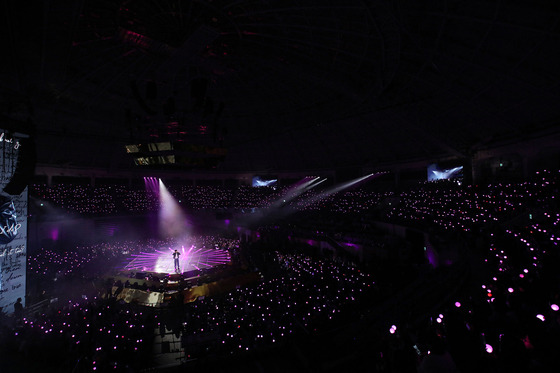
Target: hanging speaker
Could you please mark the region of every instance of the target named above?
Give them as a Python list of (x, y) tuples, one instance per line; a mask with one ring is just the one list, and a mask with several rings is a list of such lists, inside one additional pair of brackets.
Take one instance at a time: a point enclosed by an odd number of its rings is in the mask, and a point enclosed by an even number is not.
[(203, 100), (206, 96), (208, 84), (208, 79), (204, 78), (196, 78), (191, 81), (191, 97), (195, 98), (196, 99)]
[(164, 115), (171, 115), (175, 114), (176, 111), (175, 100), (173, 97), (171, 97), (167, 99), (163, 106), (163, 111)]
[(29, 184), (34, 176), (36, 161), (36, 150), (34, 140), (31, 138), (24, 138), (19, 141), (20, 145), (18, 153), (18, 158), (13, 176), (4, 188), (4, 192), (13, 196), (21, 194)]
[(191, 81), (191, 96), (193, 99), (193, 110), (198, 111), (203, 110), (204, 101), (206, 97), (207, 88), (208, 84), (208, 80), (204, 78), (196, 78)]
[(152, 100), (156, 99), (157, 95), (157, 87), (156, 82), (152, 81), (148, 81), (146, 84), (146, 98)]
[(130, 83), (131, 91), (132, 89), (133, 96), (148, 115), (153, 115), (157, 114), (157, 112), (148, 106), (143, 97), (142, 96), (137, 83), (134, 79)]
[(212, 99), (211, 98), (207, 98), (204, 104), (203, 117), (207, 117), (209, 115), (213, 113), (214, 109), (214, 103)]

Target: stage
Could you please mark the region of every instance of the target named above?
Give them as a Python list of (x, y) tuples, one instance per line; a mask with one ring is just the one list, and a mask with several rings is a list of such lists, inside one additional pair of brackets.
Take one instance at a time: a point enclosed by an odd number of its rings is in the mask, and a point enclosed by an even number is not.
[[(120, 270), (130, 273), (112, 277), (113, 282), (117, 280), (122, 283), (134, 283), (134, 286), (120, 287), (113, 285), (111, 295), (125, 302), (157, 307), (174, 299), (180, 299), (185, 303), (193, 302), (200, 298), (228, 292), (238, 287), (260, 280), (262, 276), (257, 272), (248, 272), (244, 269), (234, 266), (223, 264), (231, 264), (231, 259), (229, 251), (217, 248), (198, 248), (194, 245), (188, 247), (180, 246), (161, 247), (150, 252), (143, 252), (129, 256)], [(175, 250), (180, 252), (179, 264), (180, 268), (176, 272), (173, 254)], [(152, 278), (149, 274), (156, 274), (157, 278)], [(178, 287), (183, 280), (183, 287)], [(162, 283), (163, 278), (169, 280)], [(129, 276), (136, 271), (133, 277)], [(143, 277), (138, 277), (141, 273)]]
[[(231, 259), (228, 251), (217, 248), (207, 249), (209, 248), (198, 248), (193, 245), (189, 247), (182, 246), (176, 247), (162, 247), (152, 252), (143, 252), (139, 254), (131, 255), (126, 261), (123, 269), (126, 271), (148, 272), (166, 274), (191, 272), (189, 271), (207, 269), (224, 264), (229, 263)], [(175, 271), (173, 253), (176, 248), (181, 254), (179, 258), (179, 270)]]

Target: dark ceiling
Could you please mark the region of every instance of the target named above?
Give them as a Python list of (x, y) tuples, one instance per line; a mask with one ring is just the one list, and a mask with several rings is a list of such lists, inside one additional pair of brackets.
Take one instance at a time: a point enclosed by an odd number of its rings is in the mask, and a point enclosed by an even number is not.
[(37, 137), (38, 164), (123, 170), (134, 167), (132, 157), (125, 152), (125, 144), (171, 141), (175, 143), (227, 149), (227, 157), (214, 166), (217, 171), (270, 171), (373, 166), (405, 160), (469, 156), (476, 149), (506, 139), (521, 139), (558, 132), (560, 115), (560, 32), (560, 3), (549, 1), (390, 1), (326, 0), (318, 1), (272, 0), (208, 1), (152, 0), (10, 1), (3, 2), (1, 32), (5, 52), (0, 63), (0, 111), (8, 128), (30, 117)]

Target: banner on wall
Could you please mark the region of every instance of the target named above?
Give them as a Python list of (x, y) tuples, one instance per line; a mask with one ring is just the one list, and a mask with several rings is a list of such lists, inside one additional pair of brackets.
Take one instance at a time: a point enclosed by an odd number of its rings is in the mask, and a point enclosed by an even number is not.
[(28, 193), (27, 186), (20, 194), (14, 195), (9, 194), (3, 189), (12, 180), (18, 163), (18, 157), (21, 153), (23, 136), (19, 134), (14, 135), (0, 128), (0, 306), (5, 314), (13, 313), (15, 304), (18, 298), (22, 298), (22, 303), (25, 307), (26, 279), (27, 235), (27, 223)]

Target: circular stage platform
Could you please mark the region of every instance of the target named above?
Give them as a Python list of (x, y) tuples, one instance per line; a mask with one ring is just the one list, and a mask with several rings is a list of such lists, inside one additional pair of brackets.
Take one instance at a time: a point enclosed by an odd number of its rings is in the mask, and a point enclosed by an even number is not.
[[(139, 254), (132, 255), (122, 270), (129, 271), (135, 271), (161, 273), (171, 274), (172, 273), (181, 273), (211, 268), (220, 265), (229, 263), (231, 259), (229, 252), (218, 248), (198, 248), (193, 245), (189, 247), (182, 246), (176, 247), (162, 247), (152, 252), (143, 252)], [(179, 270), (175, 270), (173, 254), (174, 250), (178, 250), (180, 254), (179, 261)]]

